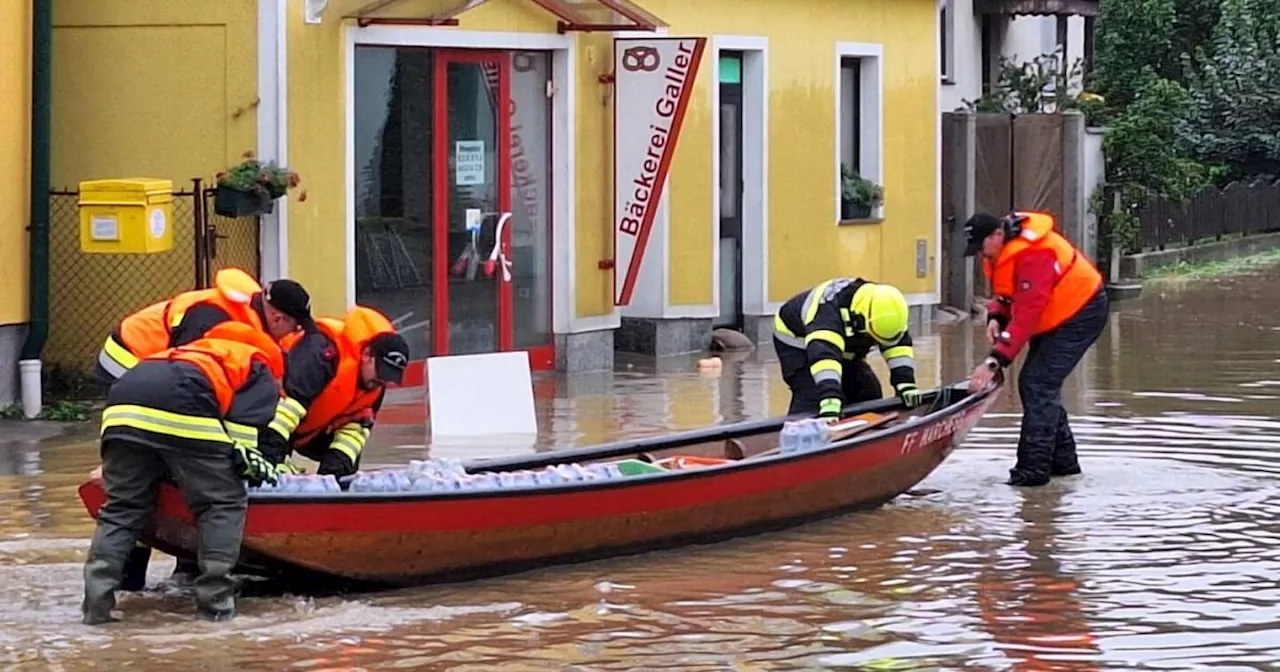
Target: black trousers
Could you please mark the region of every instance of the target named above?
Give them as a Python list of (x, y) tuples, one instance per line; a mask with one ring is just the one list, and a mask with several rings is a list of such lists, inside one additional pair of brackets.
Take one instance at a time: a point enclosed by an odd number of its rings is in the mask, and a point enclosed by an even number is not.
[(1079, 468), (1074, 437), (1070, 429), (1068, 415), (1062, 404), (1062, 387), (1066, 379), (1100, 335), (1108, 322), (1109, 301), (1103, 288), (1075, 315), (1055, 329), (1032, 339), (1018, 378), (1018, 391), (1023, 410), (1016, 465), (1011, 472), (1011, 480), (1032, 483), (1046, 483), (1050, 476), (1078, 473)]
[(158, 484), (166, 473), (172, 476), (194, 515), (200, 536), (199, 573), (194, 586), (198, 611), (203, 615), (217, 618), (234, 614), (234, 583), (229, 574), (239, 559), (248, 497), (243, 482), (236, 472), (231, 455), (196, 451), (162, 449), (136, 442), (116, 439), (105, 441), (101, 447), (103, 476), (107, 499), (99, 514), (99, 519), (84, 570), (85, 598), (82, 606), (85, 622), (100, 623), (109, 620), (128, 560), (143, 529), (153, 516)]
[[(773, 343), (778, 357), (782, 375), (792, 394), (788, 415), (805, 414), (814, 414), (818, 412), (820, 399), (816, 383), (811, 375), (806, 351), (783, 343), (775, 337)], [(843, 398), (846, 405), (880, 399), (883, 395), (881, 382), (865, 359), (843, 360), (842, 375)]]

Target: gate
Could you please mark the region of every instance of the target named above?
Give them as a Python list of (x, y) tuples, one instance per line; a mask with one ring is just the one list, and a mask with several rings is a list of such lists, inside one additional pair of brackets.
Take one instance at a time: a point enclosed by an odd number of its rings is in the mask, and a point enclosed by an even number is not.
[(943, 197), (943, 229), (950, 238), (944, 246), (944, 303), (968, 311), (974, 292), (982, 296), (990, 292), (979, 264), (960, 258), (963, 221), (975, 211), (1003, 215), (1014, 210), (1033, 210), (1053, 213), (1061, 233), (1078, 245), (1084, 243), (1085, 231), (1082, 156), (1083, 116), (1067, 114), (1023, 114), (954, 112), (943, 114), (941, 177)]
[(149, 304), (192, 289), (208, 287), (217, 270), (235, 266), (258, 278), (260, 273), (259, 241), (260, 225), (259, 217), (225, 218), (213, 213), (213, 189), (205, 188), (201, 179), (192, 179), (191, 189), (173, 192), (174, 247), (166, 252), (146, 255), (104, 254), (84, 254), (80, 249), (78, 190), (50, 191), (50, 293), (49, 335), (43, 356), (46, 366), (73, 375), (90, 372), (103, 340), (121, 318)]

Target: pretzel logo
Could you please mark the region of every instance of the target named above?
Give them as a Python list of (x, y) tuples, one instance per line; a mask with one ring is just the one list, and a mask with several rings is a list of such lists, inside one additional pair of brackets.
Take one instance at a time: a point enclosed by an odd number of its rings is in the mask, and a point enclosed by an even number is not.
[(517, 52), (512, 57), (512, 66), (515, 71), (522, 73), (532, 71), (535, 67), (534, 59), (532, 54), (525, 52)]
[(630, 72), (652, 72), (657, 70), (662, 61), (656, 48), (645, 46), (627, 48), (623, 53), (622, 64), (623, 68)]

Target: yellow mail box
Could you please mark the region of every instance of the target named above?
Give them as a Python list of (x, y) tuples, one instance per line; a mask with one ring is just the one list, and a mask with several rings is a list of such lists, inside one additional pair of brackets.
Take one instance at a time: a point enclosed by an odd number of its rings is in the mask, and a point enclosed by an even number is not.
[(144, 254), (170, 251), (173, 246), (173, 192), (171, 180), (147, 178), (130, 178), (88, 181), (80, 183), (79, 208), (81, 250), (87, 253)]

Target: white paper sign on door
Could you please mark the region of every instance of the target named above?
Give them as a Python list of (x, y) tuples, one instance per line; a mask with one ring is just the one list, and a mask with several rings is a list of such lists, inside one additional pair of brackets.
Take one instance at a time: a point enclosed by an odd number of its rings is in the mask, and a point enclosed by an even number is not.
[(615, 38), (614, 89), (615, 133), (614, 173), (615, 305), (629, 305), (649, 235), (666, 180), (704, 49), (706, 38)]
[(480, 140), (455, 141), (455, 185), (479, 185), (485, 183), (485, 149), (484, 142)]

